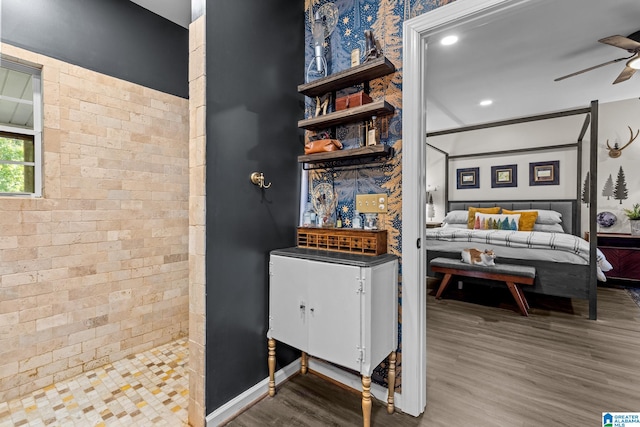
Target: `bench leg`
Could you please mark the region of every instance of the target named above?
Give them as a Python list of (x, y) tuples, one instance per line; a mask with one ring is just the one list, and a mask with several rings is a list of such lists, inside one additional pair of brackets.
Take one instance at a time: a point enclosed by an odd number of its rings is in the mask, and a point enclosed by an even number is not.
[(506, 283), (520, 310), (524, 316), (528, 316), (528, 304), (524, 296), (518, 286), (518, 285), (512, 282), (506, 282)]
[(435, 298), (440, 299), (442, 294), (450, 282), (452, 277), (452, 274), (447, 273), (442, 280), (441, 284), (440, 285)]

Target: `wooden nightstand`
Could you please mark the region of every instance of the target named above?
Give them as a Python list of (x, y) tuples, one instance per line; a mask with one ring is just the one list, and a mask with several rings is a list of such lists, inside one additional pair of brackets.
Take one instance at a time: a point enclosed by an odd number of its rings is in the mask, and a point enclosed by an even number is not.
[(438, 221), (429, 221), (427, 222), (426, 223), (426, 228), (437, 228), (442, 226), (442, 222)]
[[(630, 234), (616, 233), (598, 233), (598, 247), (613, 267), (613, 270), (605, 273), (606, 278), (636, 281), (640, 281), (640, 236), (634, 236)], [(588, 233), (586, 233), (586, 240), (588, 240)]]

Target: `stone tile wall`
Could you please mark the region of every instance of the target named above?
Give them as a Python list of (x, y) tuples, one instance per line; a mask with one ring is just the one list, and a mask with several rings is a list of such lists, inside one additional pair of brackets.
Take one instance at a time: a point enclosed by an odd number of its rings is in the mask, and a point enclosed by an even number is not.
[(130, 83), (8, 45), (2, 45), (3, 55), (42, 66), (44, 113), (44, 197), (36, 199), (0, 197), (0, 401), (5, 401), (105, 364), (168, 342), (188, 333), (189, 137), (188, 100)]
[(205, 120), (206, 116), (205, 27), (205, 16), (202, 16), (190, 24), (189, 82), (190, 94), (189, 106), (190, 116), (190, 145), (189, 168), (190, 173), (189, 222), (189, 265), (190, 269), (189, 288), (190, 301), (189, 306), (189, 424), (194, 427), (203, 427), (205, 423), (205, 402), (204, 398), (205, 384), (205, 287), (206, 283), (205, 272), (206, 178), (206, 143)]

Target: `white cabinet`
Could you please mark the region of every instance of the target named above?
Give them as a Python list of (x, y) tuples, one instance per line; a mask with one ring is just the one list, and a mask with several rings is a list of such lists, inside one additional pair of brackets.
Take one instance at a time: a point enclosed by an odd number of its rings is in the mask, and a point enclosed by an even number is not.
[[(302, 351), (302, 371), (306, 372), (306, 355), (310, 355), (359, 372), (363, 377), (363, 412), (366, 426), (369, 421), (365, 406), (370, 405), (370, 395), (365, 396), (369, 391), (371, 373), (386, 357), (390, 355), (390, 393), (389, 411), (393, 413), (393, 385), (395, 381), (395, 352), (397, 345), (397, 294), (398, 260), (394, 255), (367, 256), (346, 254), (329, 254), (297, 248), (289, 248), (271, 252), (270, 261), (269, 320), (270, 374), (272, 378), (275, 354), (275, 340), (285, 343)], [(270, 384), (270, 395), (275, 395), (275, 384)]]

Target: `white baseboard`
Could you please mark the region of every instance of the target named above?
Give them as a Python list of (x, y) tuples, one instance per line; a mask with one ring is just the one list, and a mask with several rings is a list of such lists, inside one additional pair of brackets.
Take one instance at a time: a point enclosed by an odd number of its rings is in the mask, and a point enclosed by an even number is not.
[[(215, 410), (210, 414), (206, 416), (206, 427), (215, 427), (235, 416), (245, 408), (264, 396), (268, 391), (268, 385), (269, 379), (268, 377)], [(299, 372), (300, 366), (300, 357), (275, 373), (275, 381), (277, 385)]]
[[(335, 366), (314, 358), (309, 358), (309, 363), (308, 368), (347, 386), (361, 392), (362, 390), (362, 381), (360, 376), (352, 374)], [(372, 382), (371, 385), (371, 394), (377, 399), (385, 403), (387, 402), (387, 389), (379, 385)], [(401, 400), (401, 394), (396, 392), (394, 395), (394, 405), (396, 409), (400, 410), (402, 409)]]

